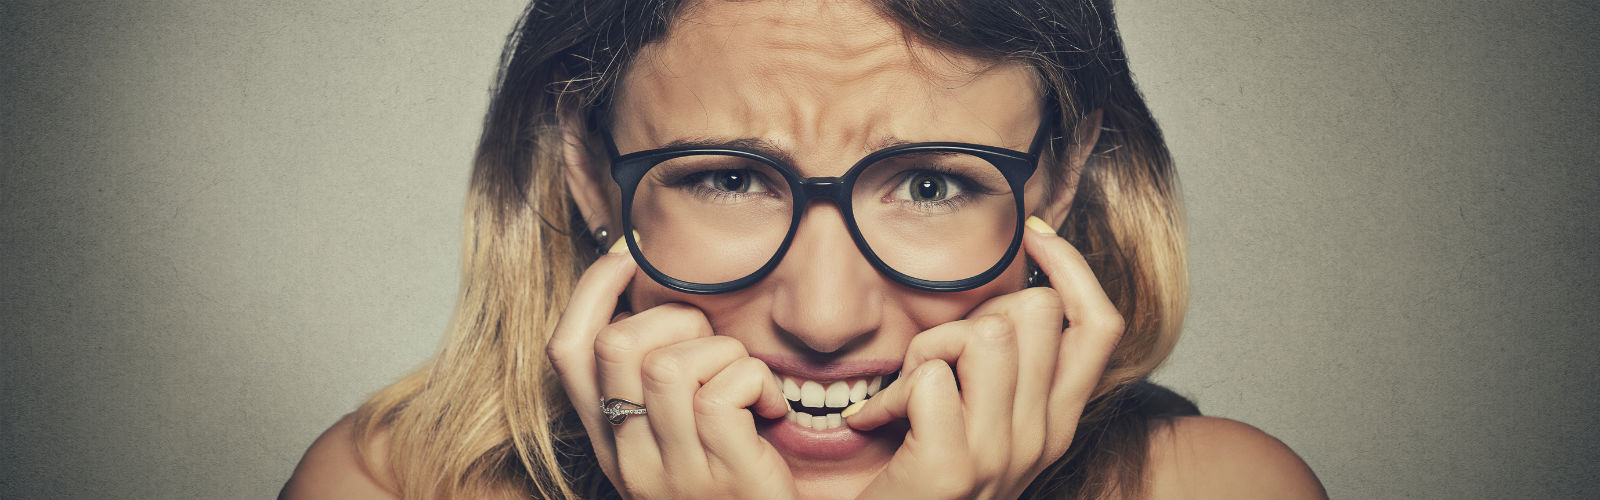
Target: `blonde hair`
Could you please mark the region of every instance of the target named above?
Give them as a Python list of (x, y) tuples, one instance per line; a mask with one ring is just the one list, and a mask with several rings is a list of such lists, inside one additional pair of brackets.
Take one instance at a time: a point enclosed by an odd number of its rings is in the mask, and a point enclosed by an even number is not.
[[(508, 40), (475, 161), (463, 226), (462, 283), (441, 352), (422, 368), (374, 394), (356, 413), (357, 445), (369, 467), (385, 464), (380, 471), (404, 497), (484, 497), (587, 498), (617, 495), (596, 464), (587, 437), (544, 351), (581, 271), (598, 255), (567, 193), (559, 116), (569, 109), (603, 110), (632, 52), (664, 34), (679, 6), (675, 3), (597, 0), (578, 5), (531, 4)], [(1101, 138), (1082, 171), (1063, 234), (1083, 252), (1126, 321), (1126, 331), (1080, 423), (1071, 451), (1030, 486), (1027, 495), (1077, 497), (1138, 494), (1148, 425), (1160, 419), (1127, 411), (1123, 391), (1144, 378), (1166, 358), (1176, 342), (1187, 298), (1185, 241), (1175, 177), (1160, 133), (1128, 76), (1109, 7), (1099, 2), (1015, 10), (998, 2), (928, 2), (882, 0), (879, 8), (913, 35), (953, 50), (1032, 63), (1056, 96), (1063, 124), (1077, 124), (1083, 110), (1105, 110)], [(386, 456), (376, 457), (368, 444), (381, 434), (388, 444)], [(1067, 148), (1052, 145), (1048, 154), (1055, 157)]]

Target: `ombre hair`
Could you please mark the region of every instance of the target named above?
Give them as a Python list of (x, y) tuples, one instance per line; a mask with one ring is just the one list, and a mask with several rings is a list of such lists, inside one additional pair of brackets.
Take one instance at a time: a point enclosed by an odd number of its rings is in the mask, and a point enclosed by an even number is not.
[[(676, 0), (534, 0), (508, 38), (474, 162), (464, 220), (462, 276), (458, 299), (441, 351), (422, 368), (374, 394), (356, 413), (358, 446), (365, 462), (407, 497), (477, 497), (590, 498), (618, 496), (598, 465), (583, 427), (544, 351), (579, 276), (599, 253), (566, 188), (561, 120), (606, 116), (621, 77), (640, 48), (664, 36), (684, 5)], [(1175, 174), (1159, 130), (1132, 81), (1109, 0), (1044, 2), (1009, 0), (869, 0), (911, 40), (985, 60), (1022, 62), (1036, 70), (1061, 125), (1044, 154), (1054, 186), (1076, 192), (1061, 233), (1084, 254), (1127, 325), (1065, 456), (1037, 476), (1024, 497), (1079, 498), (1141, 495), (1148, 435), (1173, 412), (1146, 403), (1140, 384), (1168, 355), (1177, 341), (1187, 300), (1185, 238)], [(1067, 145), (1082, 117), (1103, 110), (1100, 137), (1074, 186), (1064, 186)], [(380, 434), (388, 445), (380, 458), (369, 444)]]

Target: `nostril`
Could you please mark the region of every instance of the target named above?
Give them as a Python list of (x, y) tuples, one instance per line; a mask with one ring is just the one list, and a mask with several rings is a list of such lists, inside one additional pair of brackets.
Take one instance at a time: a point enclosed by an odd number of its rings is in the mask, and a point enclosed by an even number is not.
[[(834, 357), (841, 353), (852, 351), (870, 342), (876, 335), (876, 324), (860, 329), (846, 329), (843, 324), (820, 324), (816, 326), (809, 326), (817, 323), (790, 321), (775, 321), (774, 329), (782, 341), (794, 350), (800, 352), (808, 352), (821, 357)], [(787, 326), (796, 324), (801, 325), (793, 328)]]

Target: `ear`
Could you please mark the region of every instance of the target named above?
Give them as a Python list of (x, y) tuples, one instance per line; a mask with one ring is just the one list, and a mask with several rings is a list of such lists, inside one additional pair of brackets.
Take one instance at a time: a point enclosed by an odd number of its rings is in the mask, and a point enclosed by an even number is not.
[[(614, 222), (609, 193), (610, 179), (604, 174), (609, 168), (609, 160), (589, 146), (592, 142), (585, 123), (579, 116), (577, 111), (565, 106), (565, 111), (560, 112), (558, 117), (562, 134), (562, 151), (565, 168), (564, 175), (569, 193), (577, 207), (588, 231), (594, 235), (603, 226), (612, 235), (619, 234), (619, 222)], [(601, 249), (610, 241), (601, 241)]]
[(1047, 205), (1041, 207), (1034, 213), (1053, 227), (1060, 228), (1065, 221), (1077, 190), (1079, 177), (1088, 158), (1098, 141), (1102, 122), (1103, 110), (1095, 110), (1080, 120), (1075, 129), (1075, 134), (1065, 156), (1068, 163), (1063, 173), (1064, 178), (1047, 188), (1057, 191), (1050, 196), (1051, 202)]

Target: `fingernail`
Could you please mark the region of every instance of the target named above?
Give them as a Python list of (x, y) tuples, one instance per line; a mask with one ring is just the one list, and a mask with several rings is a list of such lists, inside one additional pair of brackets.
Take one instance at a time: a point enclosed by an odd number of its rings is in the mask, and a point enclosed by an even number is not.
[(864, 400), (852, 404), (846, 408), (841, 413), (841, 417), (847, 419), (859, 412), (866, 401)]
[(626, 241), (626, 238), (619, 238), (612, 246), (608, 251), (608, 253), (616, 254), (621, 253), (626, 253), (628, 249)]
[(1054, 228), (1044, 221), (1036, 216), (1031, 216), (1026, 220), (1025, 224), (1028, 228), (1040, 233), (1051, 234), (1056, 234), (1056, 229)]

